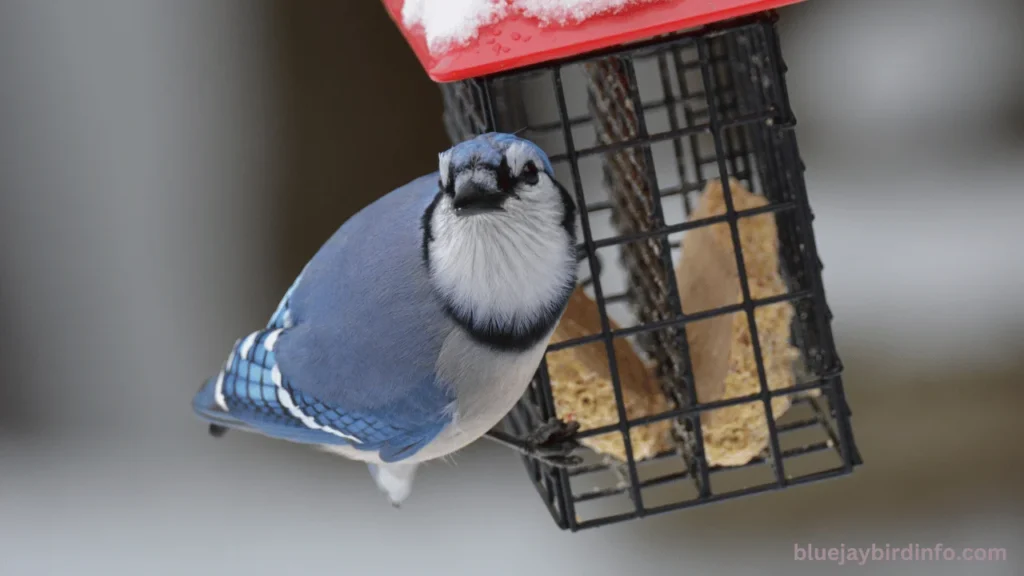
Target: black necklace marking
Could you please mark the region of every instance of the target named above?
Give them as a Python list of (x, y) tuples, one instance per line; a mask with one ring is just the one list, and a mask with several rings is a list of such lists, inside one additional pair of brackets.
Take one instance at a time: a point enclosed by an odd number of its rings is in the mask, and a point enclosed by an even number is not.
[(421, 219), (421, 225), (423, 232), (421, 244), (423, 262), (429, 271), (430, 267), (429, 256), (429, 243), (434, 240), (432, 229), (432, 217), (434, 212), (444, 193), (444, 189), (440, 189), (426, 209)]
[(552, 177), (551, 180), (558, 189), (563, 205), (563, 217), (561, 224), (568, 234), (572, 241), (574, 248), (576, 241), (576, 228), (575, 224), (576, 210), (576, 206), (574, 201), (568, 190)]
[(443, 298), (444, 312), (471, 336), (475, 341), (501, 351), (516, 352), (525, 352), (541, 342), (555, 326), (563, 313), (575, 285), (574, 281), (564, 287), (555, 302), (546, 307), (540, 317), (523, 329), (516, 330), (514, 326), (506, 327), (497, 326), (491, 321), (482, 326), (475, 321), (472, 313), (466, 314), (455, 309), (448, 298)]

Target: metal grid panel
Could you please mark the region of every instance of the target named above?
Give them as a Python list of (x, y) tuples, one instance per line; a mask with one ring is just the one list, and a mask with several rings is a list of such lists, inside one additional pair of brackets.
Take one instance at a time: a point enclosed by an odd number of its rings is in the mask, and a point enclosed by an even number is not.
[[(842, 368), (834, 347), (808, 205), (784, 79), (785, 67), (777, 41), (772, 12), (687, 33), (532, 69), (444, 85), (445, 123), (454, 142), (491, 130), (517, 132), (541, 145), (550, 156), (560, 181), (573, 192), (579, 207), (580, 254), (590, 272), (586, 290), (597, 304), (602, 333), (550, 345), (548, 352), (603, 341), (611, 370), (619, 423), (578, 432), (577, 439), (615, 432), (622, 434), (626, 453), (625, 463), (589, 455), (589, 461), (573, 469), (556, 469), (525, 458), (528, 473), (559, 527), (574, 531), (849, 473), (861, 461), (852, 436), (840, 375)], [(698, 403), (686, 339), (686, 325), (712, 316), (746, 314), (761, 391), (746, 397)], [(720, 223), (729, 225), (743, 300), (736, 304), (684, 315), (673, 270), (684, 231)], [(763, 454), (741, 467), (710, 467), (704, 453), (700, 413), (750, 402), (763, 404), (770, 440)], [(781, 269), (789, 290), (768, 298), (752, 299), (737, 221), (760, 214), (773, 214), (778, 231)], [(790, 301), (795, 309), (791, 340), (801, 353), (802, 369), (795, 387), (769, 390), (754, 309)], [(629, 338), (656, 363), (659, 380), (673, 407), (663, 413), (628, 419), (613, 346), (614, 338)], [(545, 361), (526, 395), (505, 421), (513, 433), (523, 435), (556, 414)], [(633, 458), (629, 433), (634, 427), (671, 419), (679, 448), (639, 462)], [(687, 220), (694, 198), (710, 179), (724, 177), (726, 214), (694, 221)], [(726, 175), (769, 200), (765, 207), (736, 211)], [(794, 398), (791, 409), (776, 423), (770, 400), (783, 394)], [(625, 286), (611, 288), (606, 269), (615, 262), (624, 268)], [(823, 392), (817, 399), (797, 395), (814, 388)], [(622, 327), (611, 329), (612, 314)]]

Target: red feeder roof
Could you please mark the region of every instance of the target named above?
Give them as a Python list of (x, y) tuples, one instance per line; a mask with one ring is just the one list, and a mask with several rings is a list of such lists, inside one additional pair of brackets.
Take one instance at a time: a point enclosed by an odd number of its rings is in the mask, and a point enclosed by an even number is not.
[(642, 4), (619, 13), (596, 16), (576, 25), (540, 27), (536, 20), (516, 15), (480, 29), (478, 37), (466, 45), (438, 55), (430, 54), (422, 28), (407, 29), (402, 22), (401, 11), (405, 0), (382, 0), (388, 12), (401, 31), (429, 76), (436, 82), (452, 82), (573, 56), (601, 49), (796, 3), (803, 0), (671, 0), (649, 4)]

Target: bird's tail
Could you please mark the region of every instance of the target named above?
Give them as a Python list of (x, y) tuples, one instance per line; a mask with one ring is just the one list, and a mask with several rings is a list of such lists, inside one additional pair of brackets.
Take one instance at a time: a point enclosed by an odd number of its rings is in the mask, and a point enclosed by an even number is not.
[(397, 507), (410, 495), (415, 474), (419, 464), (414, 462), (398, 462), (383, 464), (368, 464), (369, 470), (379, 489), (387, 495), (393, 506)]
[(227, 429), (237, 429), (249, 431), (250, 427), (241, 421), (228, 414), (216, 401), (216, 378), (211, 378), (205, 382), (193, 398), (192, 405), (194, 413), (211, 426), (211, 434), (220, 435)]

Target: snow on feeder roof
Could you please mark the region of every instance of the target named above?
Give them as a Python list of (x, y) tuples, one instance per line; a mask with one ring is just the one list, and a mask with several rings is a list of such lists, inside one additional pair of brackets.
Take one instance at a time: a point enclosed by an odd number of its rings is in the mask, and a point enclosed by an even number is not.
[(532, 65), (686, 29), (795, 3), (802, 0), (382, 0), (386, 8), (428, 74), (435, 82), (452, 82)]

